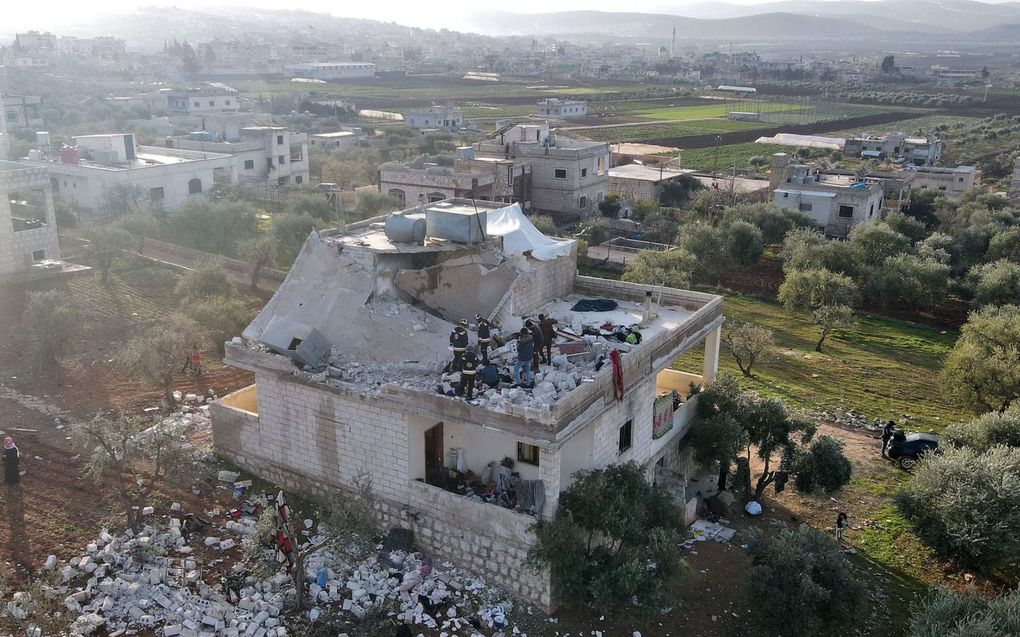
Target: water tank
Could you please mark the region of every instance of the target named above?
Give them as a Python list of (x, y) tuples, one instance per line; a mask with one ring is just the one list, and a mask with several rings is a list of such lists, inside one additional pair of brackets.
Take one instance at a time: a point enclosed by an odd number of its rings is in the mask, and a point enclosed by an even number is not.
[(45, 157), (41, 150), (32, 148), (28, 152), (28, 159), (33, 160), (41, 160)]
[(388, 216), (385, 221), (384, 230), (386, 236), (392, 243), (410, 243), (423, 244), (426, 234), (426, 220), (424, 214), (403, 214), (395, 213)]
[(484, 230), (487, 226), (487, 208), (477, 209), (471, 203), (461, 204), (453, 202), (438, 202), (426, 207), (426, 230), (428, 236), (458, 243), (472, 244), (486, 240)]
[(64, 145), (60, 151), (60, 163), (67, 164), (78, 164), (80, 158), (77, 146), (70, 146)]
[(36, 144), (45, 149), (49, 147), (51, 142), (50, 137), (50, 133), (47, 131), (36, 131)]

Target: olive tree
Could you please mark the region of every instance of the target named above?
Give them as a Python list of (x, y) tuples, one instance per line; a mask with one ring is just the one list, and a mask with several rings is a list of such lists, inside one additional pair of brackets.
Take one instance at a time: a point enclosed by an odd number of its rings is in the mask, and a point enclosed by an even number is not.
[[(767, 487), (774, 482), (777, 476), (777, 470), (774, 463), (779, 455), (779, 470), (793, 471), (800, 449), (799, 445), (809, 443), (815, 432), (815, 426), (809, 421), (795, 414), (791, 414), (782, 401), (774, 398), (766, 398), (753, 403), (744, 420), (750, 444), (754, 446), (756, 454), (763, 463), (762, 473), (756, 483), (752, 498), (759, 501)], [(750, 461), (750, 448), (747, 456)]]
[(884, 223), (869, 223), (854, 225), (849, 236), (849, 242), (856, 266), (859, 272), (868, 273), (882, 265), (889, 258), (908, 252), (911, 246), (910, 240)]
[(1020, 397), (1020, 305), (1006, 305), (999, 307), (986, 307), (971, 313), (963, 327), (960, 336), (946, 360), (942, 372), (943, 382), (950, 387), (962, 402), (981, 411), (1004, 411)]
[(944, 300), (949, 284), (949, 266), (934, 259), (927, 259), (907, 254), (902, 254), (886, 259), (881, 266), (872, 270), (865, 286), (865, 293), (870, 300), (882, 306), (898, 305), (911, 308), (915, 311), (932, 307)]
[(722, 335), (722, 342), (734, 357), (743, 375), (747, 377), (753, 377), (753, 366), (758, 362), (769, 359), (774, 351), (774, 340), (773, 331), (762, 326), (751, 323), (738, 321), (728, 321)]
[(764, 242), (761, 230), (747, 221), (735, 221), (727, 226), (725, 233), (725, 243), (727, 254), (732, 261), (744, 267), (752, 266), (759, 261), (764, 251)]
[(1000, 412), (989, 412), (972, 419), (968, 422), (951, 424), (943, 432), (944, 439), (952, 445), (966, 447), (979, 451), (985, 451), (997, 445), (1020, 448), (1020, 406), (1015, 405), (1004, 411)]
[(940, 454), (927, 454), (915, 467), (911, 481), (896, 495), (896, 504), (906, 520), (911, 523), (917, 535), (938, 553), (969, 567), (993, 570), (1020, 564), (1020, 534), (1015, 533), (1020, 524), (1020, 448), (997, 446), (983, 452), (965, 447), (948, 447)]
[(249, 286), (249, 291), (256, 291), (263, 269), (272, 267), (276, 265), (276, 240), (272, 237), (264, 235), (246, 242), (241, 246), (241, 253), (246, 259), (248, 264)]
[(868, 596), (866, 587), (837, 542), (806, 525), (791, 529), (775, 521), (767, 531), (752, 527), (747, 533), (747, 542), (752, 561), (747, 588), (751, 603), (751, 627), (754, 634), (774, 637), (812, 637), (837, 633), (853, 628), (866, 607)]
[(684, 571), (680, 551), (682, 516), (669, 495), (646, 481), (643, 469), (632, 463), (575, 473), (575, 481), (560, 495), (557, 509), (552, 519), (542, 519), (533, 527), (538, 543), (529, 551), (528, 559), (533, 564), (550, 569), (554, 594), (559, 601), (569, 606), (580, 607), (592, 606), (601, 611), (631, 606), (635, 602), (642, 606), (655, 606), (665, 599), (666, 587)]
[(967, 280), (973, 294), (973, 301), (976, 306), (1001, 305), (1020, 301), (1020, 264), (1003, 259), (979, 266), (973, 269), (968, 273)]
[(833, 493), (849, 482), (852, 476), (852, 464), (843, 452), (844, 444), (839, 440), (829, 436), (821, 436), (812, 442), (809, 448), (798, 456), (793, 466), (796, 487), (800, 492), (808, 493), (821, 489), (828, 493)]
[(778, 298), (787, 311), (810, 311), (825, 306), (856, 306), (859, 300), (859, 295), (856, 283), (848, 276), (825, 269), (789, 270), (778, 292)]
[(727, 258), (724, 237), (720, 229), (707, 223), (697, 222), (682, 226), (677, 236), (677, 244), (680, 250), (692, 255), (696, 258), (698, 266), (693, 273), (696, 280), (711, 283), (717, 282)]
[(851, 330), (855, 328), (857, 323), (851, 308), (844, 305), (825, 305), (811, 312), (811, 322), (820, 328), (820, 336), (815, 347), (815, 351), (822, 352), (823, 344), (828, 336), (836, 330)]
[(996, 598), (990, 598), (974, 593), (963, 594), (945, 589), (938, 589), (913, 607), (907, 637), (997, 637), (1009, 635), (1020, 635), (1020, 589), (1014, 589)]
[(657, 251), (653, 250), (642, 250), (636, 255), (627, 266), (622, 278), (624, 281), (682, 289), (690, 286), (693, 272), (699, 265), (696, 257), (682, 250)]
[(126, 230), (115, 225), (110, 225), (90, 231), (85, 235), (89, 242), (89, 253), (95, 261), (101, 275), (100, 280), (105, 285), (109, 280), (109, 273), (116, 259), (134, 246), (134, 237)]
[(32, 355), (37, 365), (43, 369), (53, 370), (59, 367), (61, 360), (70, 354), (80, 329), (79, 312), (69, 302), (66, 296), (56, 289), (42, 292), (30, 292), (21, 319), (24, 333), (28, 338)]
[(742, 420), (742, 392), (736, 378), (728, 373), (721, 373), (705, 388), (699, 394), (697, 404), (697, 417), (692, 423), (688, 441), (694, 452), (696, 460), (702, 464), (719, 463), (720, 467), (718, 486), (720, 490), (726, 489), (726, 480), (730, 467), (747, 447), (747, 433)]
[(165, 406), (171, 412), (177, 405), (173, 393), (173, 383), (178, 374), (182, 373), (182, 366), (188, 351), (204, 343), (206, 338), (199, 326), (190, 319), (183, 316), (175, 315), (152, 326), (129, 342), (121, 355), (125, 363), (139, 378), (162, 389)]

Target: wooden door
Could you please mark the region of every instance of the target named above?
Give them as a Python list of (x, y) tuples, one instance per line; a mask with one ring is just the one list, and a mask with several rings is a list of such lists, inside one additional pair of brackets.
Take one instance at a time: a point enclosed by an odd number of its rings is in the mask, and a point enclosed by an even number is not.
[(427, 483), (438, 486), (442, 486), (442, 482), (444, 462), (443, 450), (444, 446), (443, 423), (439, 422), (434, 426), (424, 432), (425, 462), (425, 477)]

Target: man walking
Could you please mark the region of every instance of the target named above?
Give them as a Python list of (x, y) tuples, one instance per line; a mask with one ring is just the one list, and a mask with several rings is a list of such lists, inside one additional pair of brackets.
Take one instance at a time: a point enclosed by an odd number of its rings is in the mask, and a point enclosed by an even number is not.
[(545, 350), (545, 362), (551, 365), (551, 349), (555, 336), (555, 327), (558, 323), (557, 320), (540, 313), (538, 317), (543, 346)]
[[(513, 374), (514, 385), (531, 384), (533, 378), (531, 370), (534, 353), (534, 339), (531, 332), (528, 327), (522, 327), (519, 333), (517, 341), (517, 360), (514, 367)], [(522, 380), (522, 371), (524, 377)]]
[(531, 334), (534, 343), (533, 354), (533, 361), (532, 370), (537, 373), (540, 369), (540, 362), (547, 362), (541, 360), (543, 353), (543, 339), (541, 329), (534, 320), (529, 319), (525, 322), (525, 326)]
[(451, 364), (451, 372), (460, 372), (462, 365), (462, 357), (468, 346), (467, 320), (461, 320), (451, 333), (450, 342), (453, 352), (453, 360)]
[(889, 420), (883, 428), (882, 439), (882, 447), (881, 454), (883, 457), (887, 457), (887, 449), (889, 446), (895, 430), (895, 423), (893, 420)]

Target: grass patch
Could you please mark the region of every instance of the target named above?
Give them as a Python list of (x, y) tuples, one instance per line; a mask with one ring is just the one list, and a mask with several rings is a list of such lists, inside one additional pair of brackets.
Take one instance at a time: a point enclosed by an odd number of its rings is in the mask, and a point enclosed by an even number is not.
[(605, 127), (580, 129), (577, 132), (593, 140), (613, 143), (622, 142), (633, 142), (683, 136), (716, 133), (724, 133), (763, 128), (763, 124), (755, 122), (732, 121), (724, 119), (702, 119), (661, 124), (609, 126)]

